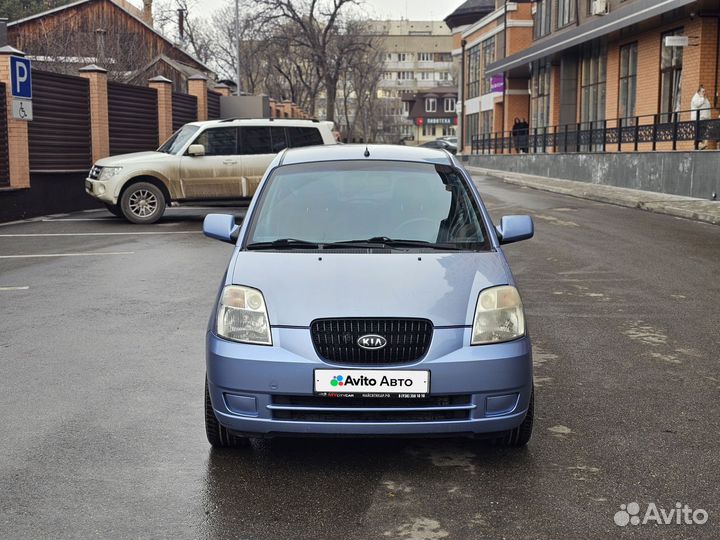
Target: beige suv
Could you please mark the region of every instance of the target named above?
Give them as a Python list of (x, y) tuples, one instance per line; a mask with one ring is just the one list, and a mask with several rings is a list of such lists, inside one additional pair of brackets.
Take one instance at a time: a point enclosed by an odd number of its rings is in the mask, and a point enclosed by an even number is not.
[(261, 119), (257, 120), (225, 120), (189, 123), (177, 131), (156, 151), (120, 155), (101, 159), (94, 164), (85, 182), (86, 192), (104, 203), (109, 211), (134, 223), (154, 223), (161, 218), (167, 205), (172, 202), (208, 200), (231, 200), (252, 197), (265, 171), (276, 154), (285, 148), (329, 144), (336, 144), (331, 122), (283, 119)]

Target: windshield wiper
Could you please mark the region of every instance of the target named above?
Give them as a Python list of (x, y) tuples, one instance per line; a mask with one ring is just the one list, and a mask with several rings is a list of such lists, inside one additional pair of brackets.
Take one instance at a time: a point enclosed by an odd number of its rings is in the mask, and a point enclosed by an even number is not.
[(363, 247), (410, 248), (419, 248), (456, 251), (465, 249), (455, 244), (441, 243), (436, 243), (425, 241), (414, 240), (394, 239), (382, 236), (361, 240), (352, 240), (332, 243), (323, 245), (325, 248), (342, 247)]
[(251, 250), (272, 249), (321, 249), (322, 244), (315, 242), (308, 241), (290, 238), (283, 238), (268, 242), (259, 242), (248, 244), (245, 249)]

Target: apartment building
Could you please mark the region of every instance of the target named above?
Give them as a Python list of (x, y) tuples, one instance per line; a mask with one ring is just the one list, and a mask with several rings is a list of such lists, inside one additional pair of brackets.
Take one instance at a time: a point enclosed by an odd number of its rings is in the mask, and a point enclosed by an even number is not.
[(419, 93), (427, 92), (433, 89), (447, 87), (454, 95), (458, 71), (454, 66), (451, 52), (453, 39), (450, 29), (441, 21), (388, 20), (371, 22), (373, 31), (379, 38), (386, 53), (383, 76), (379, 86), (379, 92), (387, 112), (384, 123), (387, 141), (396, 142), (402, 140), (412, 144), (418, 144), (418, 133), (417, 126), (409, 115), (412, 99)]
[[(515, 117), (527, 117), (532, 133), (547, 133), (557, 150), (557, 140), (572, 140), (574, 148), (579, 151), (692, 148), (693, 142), (682, 138), (684, 128), (692, 127), (691, 99), (700, 85), (704, 85), (712, 108), (712, 118), (717, 118), (719, 57), (720, 7), (718, 0), (540, 0), (529, 2), (497, 0), (492, 10), (470, 26), (454, 29), (455, 48), (464, 41), (465, 68), (462, 94), (465, 153), (469, 152), (471, 141), (509, 132)], [(486, 39), (493, 31), (497, 31), (494, 54), (481, 48), (480, 61), (475, 61), (470, 51), (476, 39)], [(496, 92), (491, 118), (487, 95), (482, 90), (488, 80)], [(498, 96), (502, 81), (505, 109), (498, 108)], [(584, 133), (585, 139), (560, 136), (569, 132)], [(473, 100), (478, 92), (480, 96), (479, 112)], [(479, 92), (474, 88), (477, 80), (481, 80)], [(497, 46), (505, 33), (505, 43)], [(500, 111), (505, 119), (498, 121)]]

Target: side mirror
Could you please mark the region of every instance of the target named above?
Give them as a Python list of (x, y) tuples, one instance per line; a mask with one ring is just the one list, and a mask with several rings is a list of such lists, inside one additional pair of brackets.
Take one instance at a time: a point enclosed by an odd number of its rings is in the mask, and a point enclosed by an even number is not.
[(188, 154), (191, 156), (204, 156), (205, 154), (205, 149), (204, 145), (200, 144), (193, 144), (189, 146), (188, 150)]
[(240, 228), (236, 223), (234, 216), (226, 214), (207, 214), (203, 223), (203, 232), (207, 237), (223, 241), (224, 242), (236, 244)]
[(512, 215), (502, 217), (499, 225), (496, 229), (500, 242), (503, 245), (512, 243), (532, 238), (534, 235), (534, 225), (531, 217), (527, 215)]

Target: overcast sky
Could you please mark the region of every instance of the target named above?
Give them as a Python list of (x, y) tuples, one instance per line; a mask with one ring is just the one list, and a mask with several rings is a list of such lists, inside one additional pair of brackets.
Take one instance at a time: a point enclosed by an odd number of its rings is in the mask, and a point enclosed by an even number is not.
[[(446, 1), (430, 0), (364, 0), (362, 11), (372, 18), (387, 19), (398, 19), (402, 18), (416, 20), (442, 20), (464, 2), (464, 0), (450, 0)], [(202, 7), (202, 11), (206, 12), (206, 7), (213, 10), (233, 0), (198, 0), (195, 5)], [(136, 5), (142, 8), (142, 0), (131, 0)]]

